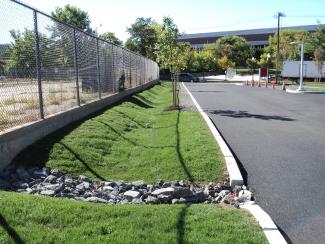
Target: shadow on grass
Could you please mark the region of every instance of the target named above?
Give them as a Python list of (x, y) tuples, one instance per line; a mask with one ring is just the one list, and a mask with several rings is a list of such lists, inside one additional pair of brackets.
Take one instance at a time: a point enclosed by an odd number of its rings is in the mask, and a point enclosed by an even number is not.
[(70, 134), (73, 130), (77, 129), (80, 125), (86, 121), (101, 115), (106, 111), (111, 108), (119, 105), (125, 102), (129, 102), (141, 107), (148, 108), (152, 108), (152, 107), (138, 99), (134, 97), (129, 97), (117, 102), (110, 105), (80, 120), (73, 122), (66, 126), (56, 131), (37, 141), (23, 150), (13, 159), (12, 163), (15, 165), (21, 165), (25, 167), (35, 167), (33, 166), (42, 167), (46, 166), (49, 159), (50, 152), (55, 144), (60, 142), (66, 135)]
[(0, 223), (3, 228), (13, 240), (15, 242), (13, 243), (19, 244), (23, 244), (24, 242), (19, 235), (15, 230), (15, 229), (11, 227), (4, 217), (0, 214)]
[(253, 118), (263, 120), (270, 120), (289, 121), (293, 121), (295, 120), (285, 116), (269, 115), (267, 115), (253, 114), (246, 111), (242, 111), (224, 110), (214, 110), (210, 111), (207, 111), (212, 114), (213, 114), (235, 118)]
[(189, 181), (193, 182), (194, 180), (192, 176), (185, 163), (184, 159), (180, 150), (180, 145), (181, 141), (180, 138), (179, 125), (180, 115), (180, 111), (177, 111), (176, 129), (176, 152), (178, 156), (179, 160), (180, 163), (183, 168), (184, 171)]
[(177, 228), (177, 243), (180, 244), (184, 244), (185, 242), (185, 219), (187, 212), (187, 211), (190, 206), (190, 204), (185, 204), (183, 208), (181, 210), (178, 217)]
[(78, 153), (77, 153), (71, 148), (62, 142), (57, 143), (61, 145), (65, 148), (65, 149), (69, 151), (75, 158), (83, 164), (86, 169), (90, 172), (97, 178), (103, 181), (106, 181), (106, 179), (100, 175), (87, 164), (81, 157)]
[(140, 107), (148, 109), (149, 108), (154, 108), (154, 107), (141, 100), (135, 96), (133, 96), (129, 98), (126, 101), (133, 103)]
[(115, 109), (113, 109), (111, 110), (121, 115), (122, 116), (127, 118), (132, 121), (140, 127), (143, 128), (144, 128), (146, 127), (139, 122), (135, 120), (135, 119), (128, 115), (127, 114)]
[(107, 127), (116, 134), (124, 140), (127, 141), (134, 146), (137, 146), (147, 148), (156, 148), (160, 149), (167, 148), (174, 148), (174, 146), (173, 145), (161, 146), (151, 146), (140, 144), (124, 136), (123, 133), (121, 133), (108, 124), (102, 121), (96, 120), (96, 122), (100, 123), (106, 126)]

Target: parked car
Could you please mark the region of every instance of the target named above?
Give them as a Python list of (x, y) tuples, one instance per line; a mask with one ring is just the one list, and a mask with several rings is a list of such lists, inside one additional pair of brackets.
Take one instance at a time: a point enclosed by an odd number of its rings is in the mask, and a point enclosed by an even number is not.
[(200, 81), (198, 77), (196, 77), (189, 73), (180, 73), (177, 75), (178, 81), (185, 82), (198, 82)]

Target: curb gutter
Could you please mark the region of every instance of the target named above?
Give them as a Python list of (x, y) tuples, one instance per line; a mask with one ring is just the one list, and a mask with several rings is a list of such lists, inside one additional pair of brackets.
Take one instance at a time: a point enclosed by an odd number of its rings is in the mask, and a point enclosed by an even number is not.
[[(236, 161), (226, 143), (215, 126), (214, 125), (209, 117), (203, 110), (197, 102), (196, 100), (188, 89), (183, 82), (181, 84), (187, 92), (191, 98), (194, 104), (201, 115), (206, 122), (218, 144), (224, 156), (226, 163), (227, 168), (229, 175), (231, 188), (237, 185), (243, 185), (244, 181)], [(260, 225), (267, 239), (270, 244), (285, 244), (287, 243), (268, 213), (265, 212), (259, 205), (254, 202), (247, 202), (239, 207), (247, 210), (253, 215)]]

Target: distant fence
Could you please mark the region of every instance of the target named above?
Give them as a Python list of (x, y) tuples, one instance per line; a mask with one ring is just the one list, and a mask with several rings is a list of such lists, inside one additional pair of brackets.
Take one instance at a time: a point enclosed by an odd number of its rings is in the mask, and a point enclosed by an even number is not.
[(50, 16), (20, 2), (12, 0), (0, 0), (0, 133), (10, 128), (30, 122), (43, 119), (50, 115), (106, 97), (124, 90), (142, 85), (150, 81), (159, 79), (159, 67), (155, 62), (142, 56), (86, 33), (72, 26), (60, 22)]

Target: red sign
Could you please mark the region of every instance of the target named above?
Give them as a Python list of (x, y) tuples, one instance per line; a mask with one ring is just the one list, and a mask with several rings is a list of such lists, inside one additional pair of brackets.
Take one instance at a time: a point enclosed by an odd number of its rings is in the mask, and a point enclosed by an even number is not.
[(262, 77), (268, 77), (268, 68), (260, 68), (259, 71), (259, 76)]

